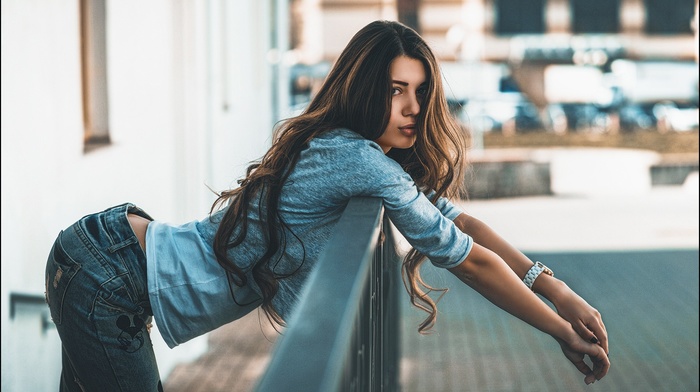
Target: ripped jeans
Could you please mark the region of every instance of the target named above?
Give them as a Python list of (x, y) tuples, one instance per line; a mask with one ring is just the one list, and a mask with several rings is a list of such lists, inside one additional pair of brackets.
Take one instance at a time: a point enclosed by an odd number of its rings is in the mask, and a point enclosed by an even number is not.
[(52, 318), (62, 342), (62, 370), (59, 391), (163, 391), (148, 326), (152, 316), (148, 294), (146, 271), (146, 258), (127, 219), (127, 212), (152, 220), (147, 214), (132, 204), (126, 203), (95, 214), (87, 215), (59, 234), (50, 252), (46, 267), (46, 298)]

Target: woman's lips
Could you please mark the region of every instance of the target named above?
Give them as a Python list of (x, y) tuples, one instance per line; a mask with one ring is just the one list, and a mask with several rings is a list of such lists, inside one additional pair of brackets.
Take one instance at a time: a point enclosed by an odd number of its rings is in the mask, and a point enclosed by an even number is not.
[(405, 126), (399, 127), (400, 132), (403, 134), (407, 136), (411, 136), (411, 137), (415, 135), (415, 125), (409, 125)]

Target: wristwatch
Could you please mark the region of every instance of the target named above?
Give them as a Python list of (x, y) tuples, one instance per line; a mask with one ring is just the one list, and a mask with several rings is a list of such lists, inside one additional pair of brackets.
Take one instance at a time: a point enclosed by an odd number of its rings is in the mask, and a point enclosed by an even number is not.
[(522, 281), (526, 284), (526, 286), (532, 290), (532, 286), (537, 277), (542, 273), (552, 276), (555, 276), (552, 270), (537, 260), (533, 265), (528, 271)]

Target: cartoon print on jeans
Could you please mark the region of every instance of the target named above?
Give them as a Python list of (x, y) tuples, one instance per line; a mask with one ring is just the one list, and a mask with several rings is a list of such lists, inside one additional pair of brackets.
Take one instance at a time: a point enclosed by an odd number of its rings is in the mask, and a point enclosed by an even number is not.
[(125, 351), (131, 353), (138, 351), (143, 346), (144, 342), (143, 331), (142, 331), (145, 324), (142, 319), (137, 316), (133, 316), (133, 327), (132, 324), (132, 319), (126, 315), (120, 315), (116, 322), (117, 327), (123, 330), (117, 338), (120, 344), (120, 348)]

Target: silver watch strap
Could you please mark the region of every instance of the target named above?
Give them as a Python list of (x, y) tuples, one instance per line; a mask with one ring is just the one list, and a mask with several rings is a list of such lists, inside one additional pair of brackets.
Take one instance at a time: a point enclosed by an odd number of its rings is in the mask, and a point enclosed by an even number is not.
[(523, 279), (523, 281), (528, 288), (532, 290), (532, 287), (535, 281), (540, 274), (545, 271), (546, 267), (540, 262), (536, 262), (528, 271)]

